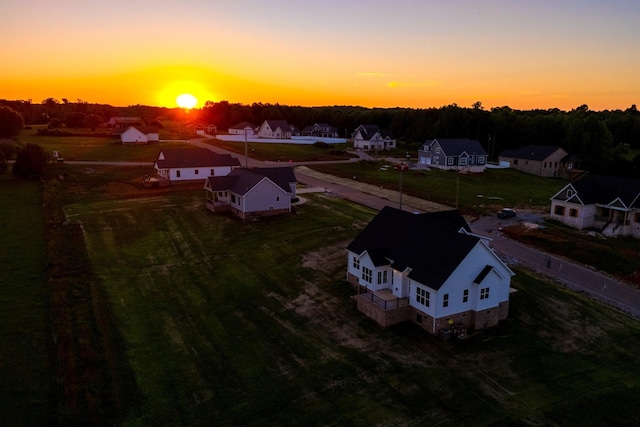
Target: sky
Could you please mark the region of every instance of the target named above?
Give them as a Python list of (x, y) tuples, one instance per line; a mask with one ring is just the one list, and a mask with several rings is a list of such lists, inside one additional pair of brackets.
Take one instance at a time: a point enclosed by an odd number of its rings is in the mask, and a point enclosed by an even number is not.
[(0, 99), (40, 101), (49, 98), (124, 106), (138, 104), (176, 108), (176, 97), (184, 92), (195, 95), (201, 108), (206, 101), (251, 104), (255, 102), (289, 105), (314, 106), (348, 105), (387, 108), (394, 107), (427, 108), (455, 104), (467, 108), (480, 101), (484, 109), (506, 106), (516, 109), (572, 109), (585, 104), (592, 110), (625, 109), (640, 102), (640, 1), (636, 0), (326, 0), (320, 1), (298, 0), (1, 0), (0, 5)]

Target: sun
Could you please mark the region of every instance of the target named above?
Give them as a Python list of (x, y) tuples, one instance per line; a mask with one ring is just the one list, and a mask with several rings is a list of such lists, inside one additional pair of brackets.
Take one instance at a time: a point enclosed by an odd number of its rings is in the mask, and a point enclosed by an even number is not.
[(198, 102), (197, 98), (193, 95), (188, 93), (184, 93), (176, 97), (176, 102), (179, 107), (185, 109), (190, 109), (194, 108), (197, 104)]

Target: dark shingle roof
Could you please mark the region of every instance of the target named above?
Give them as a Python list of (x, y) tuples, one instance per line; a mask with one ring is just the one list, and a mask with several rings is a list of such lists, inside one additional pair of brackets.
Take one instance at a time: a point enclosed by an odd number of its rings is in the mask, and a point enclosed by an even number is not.
[(605, 176), (592, 176), (588, 175), (580, 180), (572, 184), (575, 189), (580, 200), (585, 204), (593, 204), (597, 203), (604, 204), (608, 204), (619, 198), (628, 208), (632, 207), (636, 207), (640, 205), (638, 198), (640, 194), (640, 180), (621, 177)]
[(444, 139), (440, 139), (436, 138), (430, 142), (425, 143), (429, 145), (436, 141), (438, 142), (444, 153), (448, 156), (458, 156), (465, 152), (470, 155), (474, 154), (479, 155), (488, 155), (479, 141), (466, 138)]
[[(187, 149), (173, 148), (164, 148), (159, 152), (156, 164), (160, 169), (170, 168), (193, 167), (240, 166), (240, 163), (238, 159), (228, 154), (218, 154), (208, 149), (192, 148)], [(164, 159), (160, 159), (163, 155)]]
[(234, 169), (228, 176), (211, 177), (207, 178), (207, 186), (213, 191), (219, 191), (228, 190), (241, 195), (245, 194), (261, 181), (265, 177), (272, 181), (286, 192), (291, 193), (290, 183), (297, 182), (292, 167), (280, 167), (277, 168)]
[(271, 129), (274, 131), (279, 127), (282, 131), (290, 132), (295, 129), (295, 126), (290, 125), (284, 120), (265, 120)]
[(542, 161), (561, 148), (556, 146), (530, 145), (518, 149), (510, 150), (506, 150), (502, 151), (499, 155), (501, 157), (506, 157), (530, 160)]
[(249, 127), (253, 129), (254, 129), (257, 127), (252, 124), (248, 122), (245, 121), (232, 126), (228, 129), (243, 129)]
[(395, 269), (402, 271), (408, 268), (412, 268), (409, 277), (434, 289), (438, 290), (478, 242), (481, 238), (458, 232), (462, 228), (468, 229), (466, 222), (457, 211), (451, 211), (422, 214), (413, 214), (389, 207), (385, 207), (378, 214), (347, 247), (349, 251), (360, 254), (366, 251), (376, 265), (390, 265)]

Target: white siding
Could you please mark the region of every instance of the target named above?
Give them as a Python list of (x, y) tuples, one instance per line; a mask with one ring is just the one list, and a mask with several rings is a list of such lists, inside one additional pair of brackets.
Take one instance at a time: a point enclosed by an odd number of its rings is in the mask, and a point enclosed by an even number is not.
[(283, 209), (290, 209), (290, 195), (272, 181), (266, 178), (261, 181), (242, 197), (241, 208), (245, 213), (253, 212), (266, 211), (271, 208), (276, 210)]
[[(221, 166), (217, 167), (203, 166), (205, 167), (189, 168), (180, 168), (170, 169), (170, 181), (181, 181), (205, 179), (211, 175), (211, 169), (214, 169), (214, 176), (226, 176), (231, 172), (232, 168), (231, 166)], [(180, 172), (179, 177), (178, 176), (178, 171)]]

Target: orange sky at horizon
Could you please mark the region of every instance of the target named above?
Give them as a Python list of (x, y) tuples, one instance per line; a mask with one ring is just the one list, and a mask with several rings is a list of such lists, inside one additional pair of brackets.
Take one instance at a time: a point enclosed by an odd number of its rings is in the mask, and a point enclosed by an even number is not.
[[(159, 5), (146, 0), (115, 1), (109, 4), (88, 4), (80, 0), (62, 0), (54, 5), (40, 0), (6, 0), (0, 7), (0, 39), (16, 42), (0, 44), (0, 55), (13, 59), (0, 69), (0, 99), (29, 99), (37, 103), (49, 97), (121, 106), (137, 104), (176, 107), (176, 97), (184, 92), (194, 94), (201, 108), (207, 100), (247, 104), (262, 103), (309, 106), (346, 105), (387, 108), (394, 107), (427, 108), (455, 104), (466, 107), (478, 101), (486, 108), (505, 106), (521, 110), (558, 108), (567, 111), (586, 103), (591, 110), (624, 109), (640, 102), (640, 72), (639, 35), (634, 26), (640, 14), (640, 4), (614, 0), (605, 4), (595, 1), (564, 1), (528, 3), (493, 0), (481, 3), (465, 0), (443, 4), (427, 1), (399, 0), (395, 3), (373, 0), (364, 9), (357, 0), (329, 0), (320, 10), (300, 7), (306, 1), (274, 0), (268, 5), (252, 0), (238, 0), (232, 4), (213, 5), (205, 0), (187, 0), (178, 5)], [(128, 12), (119, 14), (119, 4)]]

